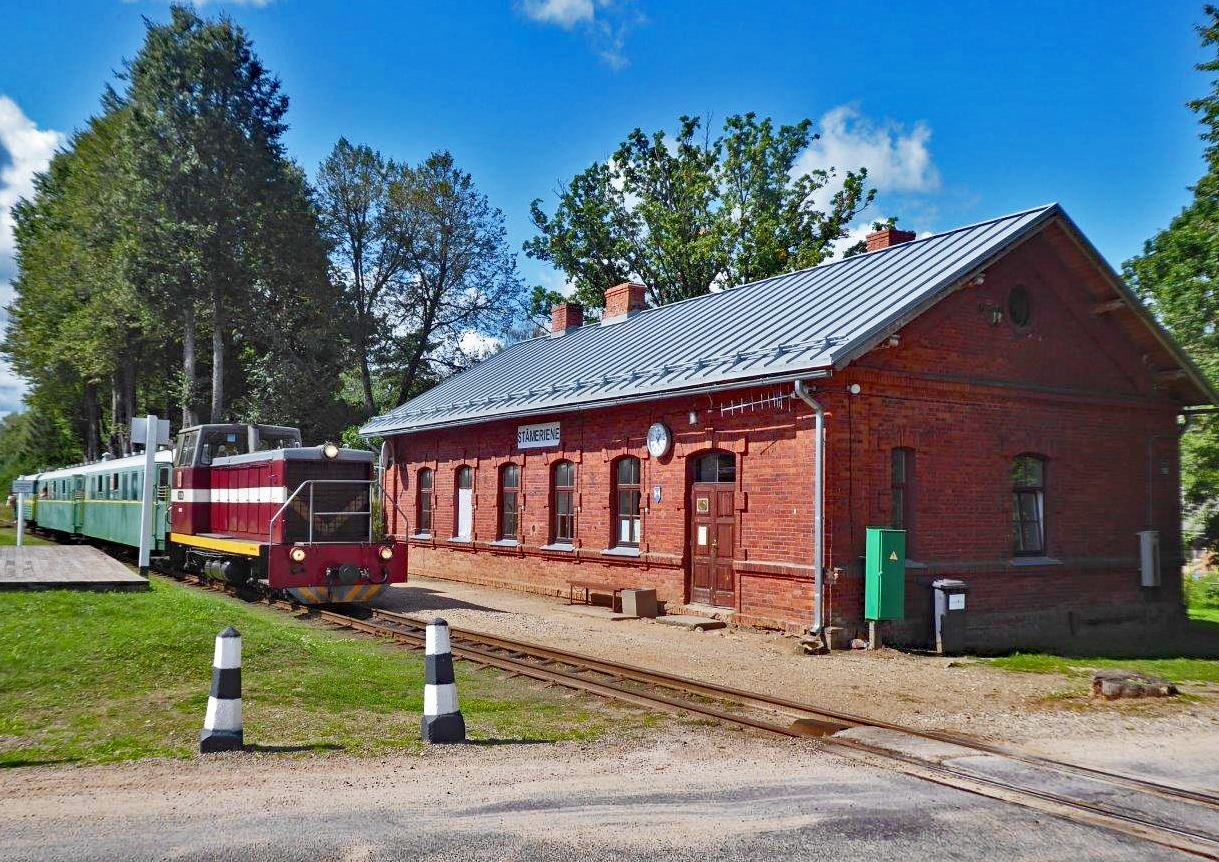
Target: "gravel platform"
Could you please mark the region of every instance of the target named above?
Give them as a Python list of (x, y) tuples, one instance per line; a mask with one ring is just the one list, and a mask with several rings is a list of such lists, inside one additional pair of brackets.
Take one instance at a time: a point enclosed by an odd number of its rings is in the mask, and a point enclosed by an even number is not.
[(923, 729), (950, 730), (1024, 745), (1034, 751), (1115, 753), (1153, 750), (1190, 753), (1208, 741), (1219, 746), (1219, 686), (1190, 684), (1184, 687), (1191, 698), (1104, 702), (1088, 698), (1089, 680), (1052, 674), (1011, 673), (973, 660), (907, 654), (896, 650), (840, 651), (827, 656), (805, 656), (798, 650), (798, 639), (777, 633), (731, 628), (699, 633), (640, 619), (613, 622), (567, 614), (565, 600), (444, 580), (413, 577), (409, 583), (392, 587), (375, 604), (421, 617), (444, 616), (451, 625), (539, 643), (725, 685), (748, 689)]

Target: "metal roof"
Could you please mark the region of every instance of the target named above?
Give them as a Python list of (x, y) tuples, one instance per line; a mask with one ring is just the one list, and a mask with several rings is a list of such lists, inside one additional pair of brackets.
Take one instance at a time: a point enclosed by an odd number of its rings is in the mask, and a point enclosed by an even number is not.
[[(113, 472), (122, 472), (128, 470), (143, 470), (147, 458), (141, 454), (103, 460), (30, 474), (20, 477), (37, 479), (39, 482), (71, 477), (77, 475), (107, 474)], [(155, 453), (155, 463), (160, 464), (173, 463), (173, 450), (163, 448)]]
[(371, 419), (359, 432), (366, 437), (409, 432), (433, 427), (585, 408), (608, 402), (646, 398), (753, 380), (793, 379), (840, 367), (873, 347), (877, 341), (934, 303), (941, 295), (1057, 216), (1066, 217), (1055, 203), (882, 249), (637, 313), (617, 324), (584, 326), (559, 337), (543, 336), (511, 345), (386, 414)]

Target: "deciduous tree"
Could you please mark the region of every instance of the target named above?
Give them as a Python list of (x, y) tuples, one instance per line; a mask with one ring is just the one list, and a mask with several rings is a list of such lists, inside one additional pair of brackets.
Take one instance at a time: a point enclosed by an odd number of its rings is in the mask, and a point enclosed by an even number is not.
[[(832, 167), (792, 176), (799, 156), (815, 138), (809, 121), (779, 127), (750, 113), (727, 118), (720, 136), (712, 141), (697, 117), (682, 117), (676, 137), (634, 129), (608, 161), (593, 164), (561, 189), (555, 214), (547, 215), (539, 198), (531, 206), (532, 221), (541, 234), (525, 244), (526, 253), (561, 269), (575, 288), (575, 297), (589, 307), (600, 307), (605, 288), (633, 278), (644, 281), (652, 304), (663, 304), (705, 294), (717, 286), (728, 286), (818, 264), (830, 255), (833, 242), (846, 236), (849, 223), (873, 200), (874, 192), (865, 188), (866, 169), (848, 170), (834, 193), (828, 193), (838, 176)], [(535, 306), (554, 297), (544, 292), (534, 297)]]
[[(1168, 227), (1146, 242), (1142, 254), (1124, 264), (1126, 278), (1148, 303), (1156, 315), (1190, 353), (1211, 380), (1219, 383), (1219, 186), (1219, 56), (1197, 67), (1211, 76), (1209, 93), (1188, 104), (1200, 117), (1208, 170), (1193, 188), (1194, 198)], [(1183, 489), (1187, 528), (1194, 538), (1212, 546), (1219, 542), (1219, 416), (1198, 417), (1183, 438)], [(1204, 47), (1219, 48), (1219, 7), (1205, 6), (1208, 21), (1198, 29)]]
[(352, 312), (353, 331), (351, 337), (360, 379), (361, 395), (366, 416), (371, 416), (381, 408), (374, 386), (374, 371), (387, 320), (387, 299), (391, 289), (401, 289), (407, 261), (402, 215), (395, 205), (402, 196), (391, 196), (390, 188), (403, 177), (401, 167), (366, 145), (353, 145), (342, 137), (318, 170), (316, 188), (323, 230), (333, 249), (334, 280), (341, 285)]
[(406, 169), (390, 187), (389, 202), (401, 220), (403, 277), (389, 298), (387, 360), (397, 377), (397, 403), (403, 402), (437, 380), (465, 367), (486, 353), (524, 317), (527, 300), (516, 266), (516, 258), (507, 245), (504, 217), (475, 186), (471, 175), (458, 168), (449, 152), (437, 152), (416, 167)]

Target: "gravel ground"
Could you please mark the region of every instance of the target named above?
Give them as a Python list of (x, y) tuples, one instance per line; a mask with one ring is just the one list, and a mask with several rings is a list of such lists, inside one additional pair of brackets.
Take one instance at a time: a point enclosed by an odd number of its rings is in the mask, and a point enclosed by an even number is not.
[(319, 860), (494, 859), (761, 860), (818, 858), (932, 860), (1159, 860), (1179, 858), (1160, 848), (839, 759), (803, 740), (781, 741), (726, 729), (676, 722), (644, 740), (483, 747), (453, 746), (379, 759), (251, 754), (80, 768), (40, 767), (0, 772), (0, 857), (8, 862), (62, 860)]
[(1154, 747), (1161, 752), (1190, 751), (1205, 738), (1219, 739), (1219, 686), (1188, 685), (1189, 699), (1111, 703), (1095, 702), (1085, 696), (1087, 680), (1051, 674), (1012, 673), (967, 660), (911, 655), (894, 650), (836, 652), (829, 656), (811, 657), (799, 654), (797, 639), (774, 633), (736, 629), (698, 633), (646, 620), (611, 621), (574, 614), (561, 599), (414, 576), (408, 584), (396, 586), (379, 600), (379, 606), (425, 617), (443, 615), (450, 624), (636, 664), (694, 678), (779, 695), (836, 710), (880, 718), (918, 728), (952, 730), (1039, 747), (1110, 750), (1115, 746)]

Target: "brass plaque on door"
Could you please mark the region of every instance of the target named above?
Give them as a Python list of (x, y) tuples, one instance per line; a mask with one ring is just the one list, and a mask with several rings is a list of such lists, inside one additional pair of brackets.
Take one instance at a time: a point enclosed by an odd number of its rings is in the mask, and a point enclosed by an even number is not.
[(699, 513), (709, 513), (710, 509), (710, 504), (709, 497), (700, 497), (696, 499), (696, 511)]

